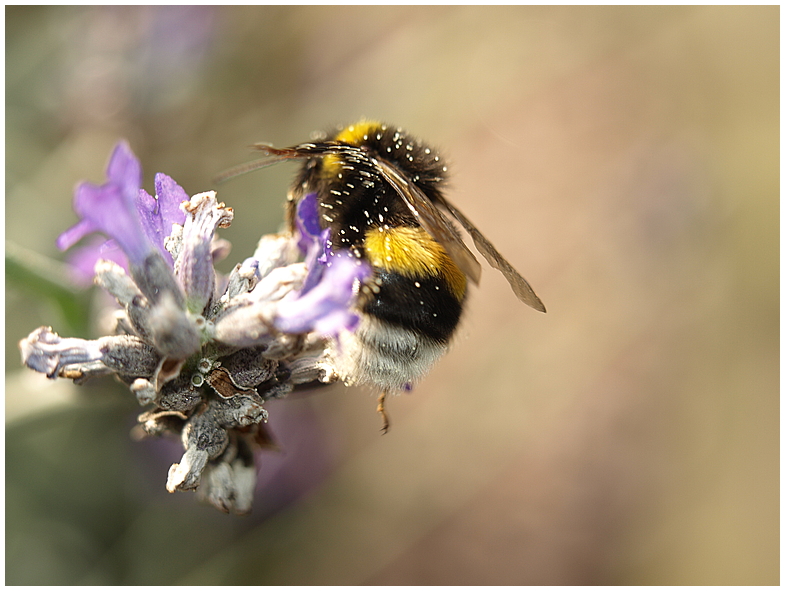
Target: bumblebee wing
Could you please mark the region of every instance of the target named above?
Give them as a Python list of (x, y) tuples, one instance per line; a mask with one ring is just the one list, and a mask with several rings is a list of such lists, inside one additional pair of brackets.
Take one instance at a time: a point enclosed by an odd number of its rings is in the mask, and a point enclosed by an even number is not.
[(381, 159), (372, 158), (372, 163), (384, 178), (396, 191), (423, 228), (440, 244), (455, 263), (474, 283), (478, 285), (481, 274), (481, 267), (479, 263), (463, 242), (461, 238), (442, 213), (426, 195), (413, 183), (408, 180), (392, 165)]
[(518, 299), (538, 311), (546, 312), (545, 306), (528, 283), (496, 249), (488, 239), (453, 205), (442, 197), (440, 202), (449, 212), (466, 230), (472, 238), (477, 249), (491, 266), (499, 270), (508, 281)]

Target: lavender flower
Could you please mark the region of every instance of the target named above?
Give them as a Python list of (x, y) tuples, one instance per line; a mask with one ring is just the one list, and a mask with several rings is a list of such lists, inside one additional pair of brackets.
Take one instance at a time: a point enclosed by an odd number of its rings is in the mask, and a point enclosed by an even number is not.
[(370, 276), (370, 268), (355, 258), (330, 249), (329, 234), (320, 230), (314, 196), (304, 198), (298, 207), (297, 232), (263, 237), (253, 256), (238, 264), (224, 282), (217, 277), (212, 261), (227, 250), (227, 242), (216, 239), (216, 229), (230, 226), (234, 214), (209, 191), (191, 197), (167, 175), (157, 174), (155, 198), (141, 188), (141, 166), (126, 143), (119, 143), (111, 156), (104, 185), (82, 183), (75, 190), (74, 208), (82, 219), (58, 238), (58, 247), (69, 248), (90, 233), (99, 232), (110, 240), (84, 248), (78, 258), (84, 274), (84, 261), (94, 261), (93, 280), (113, 296), (119, 307), (114, 335), (88, 340), (61, 337), (50, 327), (40, 327), (19, 343), (25, 365), (50, 377), (73, 379), (77, 384), (99, 375), (114, 374), (128, 386), (141, 405), (152, 407), (139, 417), (138, 432), (144, 436), (177, 435), (185, 448), (182, 460), (170, 468), (166, 487), (169, 492), (198, 489), (200, 497), (227, 512), (248, 513), (255, 484), (254, 449), (268, 444), (266, 400), (286, 396), (296, 384), (337, 379), (327, 351), (341, 332), (354, 329), (359, 319), (353, 308), (360, 284)]

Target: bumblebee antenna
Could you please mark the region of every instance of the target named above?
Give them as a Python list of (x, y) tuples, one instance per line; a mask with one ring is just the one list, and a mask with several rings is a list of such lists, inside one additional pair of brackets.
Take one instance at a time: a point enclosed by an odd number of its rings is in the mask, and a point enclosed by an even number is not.
[(304, 157), (295, 150), (291, 148), (280, 149), (264, 143), (258, 143), (251, 146), (253, 149), (266, 152), (267, 156), (229, 168), (216, 175), (212, 180), (214, 184), (219, 185), (235, 177), (291, 159)]

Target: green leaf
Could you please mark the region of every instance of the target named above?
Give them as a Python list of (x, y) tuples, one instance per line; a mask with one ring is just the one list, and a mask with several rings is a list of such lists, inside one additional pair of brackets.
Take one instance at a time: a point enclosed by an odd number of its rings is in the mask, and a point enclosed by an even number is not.
[(62, 313), (64, 319), (67, 324), (66, 328), (75, 336), (83, 335), (87, 332), (89, 316), (89, 303), (88, 290), (79, 287), (68, 275), (65, 265), (38, 253), (24, 248), (12, 242), (7, 241), (5, 255), (5, 275), (7, 284), (31, 293), (36, 297), (54, 304)]

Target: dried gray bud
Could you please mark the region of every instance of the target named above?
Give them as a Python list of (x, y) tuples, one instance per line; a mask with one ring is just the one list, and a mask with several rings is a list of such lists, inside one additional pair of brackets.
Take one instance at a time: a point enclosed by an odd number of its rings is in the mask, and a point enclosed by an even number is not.
[(259, 261), (259, 268), (258, 272), (260, 277), (265, 277), (274, 269), (284, 267), (295, 263), (299, 257), (299, 253), (296, 245), (289, 234), (277, 234), (275, 235), (266, 235), (261, 238), (253, 255), (253, 258)]
[(176, 282), (171, 270), (159, 252), (155, 251), (147, 255), (140, 264), (130, 263), (131, 276), (139, 290), (153, 305), (157, 304), (164, 296), (168, 296), (178, 308), (184, 309), (185, 297)]
[(197, 491), (198, 496), (223, 511), (228, 513), (245, 514), (250, 512), (252, 504), (254, 489), (256, 485), (256, 471), (253, 465), (248, 465), (242, 460), (237, 458), (230, 463), (222, 462), (208, 465), (202, 474), (200, 486)]
[(128, 307), (132, 303), (134, 299), (143, 295), (132, 279), (127, 274), (124, 269), (114, 262), (105, 260), (99, 260), (96, 264), (94, 282), (112, 295), (122, 307)]
[(147, 316), (147, 326), (150, 337), (158, 351), (165, 357), (180, 359), (188, 357), (200, 349), (201, 343), (200, 335), (194, 323), (168, 294), (164, 294), (155, 305), (151, 307)]
[(160, 362), (160, 357), (156, 349), (135, 336), (119, 335), (112, 337), (104, 337), (98, 340), (102, 354), (101, 362), (108, 368), (121, 375), (148, 378), (153, 376)]
[(187, 449), (180, 462), (172, 465), (169, 470), (166, 486), (167, 491), (171, 493), (178, 491), (194, 490), (199, 486), (202, 473), (210, 456), (205, 450)]
[(182, 206), (187, 215), (182, 234), (182, 247), (174, 264), (175, 274), (186, 296), (188, 310), (194, 314), (201, 314), (212, 300), (215, 283), (215, 272), (213, 267), (212, 242), (217, 227), (229, 227), (233, 218), (232, 210), (217, 202), (215, 192), (211, 191), (193, 196), (189, 202), (185, 202)]
[(222, 359), (222, 367), (226, 369), (235, 384), (241, 388), (252, 388), (273, 378), (278, 364), (264, 357), (265, 347), (242, 349)]
[(259, 272), (259, 263), (257, 259), (249, 258), (242, 263), (237, 265), (230, 274), (226, 291), (221, 299), (221, 303), (225, 304), (237, 296), (252, 291), (256, 285), (260, 277)]
[(203, 400), (202, 389), (194, 385), (189, 375), (181, 374), (174, 379), (164, 384), (160, 391), (157, 403), (160, 408), (169, 411), (175, 411), (185, 413), (189, 413), (195, 409), (201, 404)]
[(136, 378), (130, 386), (130, 390), (135, 394), (140, 405), (143, 406), (154, 403), (158, 398), (156, 390), (151, 382), (143, 378)]
[(331, 383), (337, 381), (339, 377), (334, 367), (324, 356), (318, 357), (303, 357), (296, 359), (288, 365), (291, 372), (290, 382), (294, 384), (301, 384), (314, 382), (327, 383)]
[(49, 327), (41, 327), (20, 342), (23, 361), (30, 368), (45, 374), (50, 378), (61, 377), (76, 379), (114, 372), (126, 376), (151, 377), (159, 361), (156, 350), (136, 337), (124, 335), (103, 337), (95, 341), (73, 338), (62, 338)]

